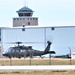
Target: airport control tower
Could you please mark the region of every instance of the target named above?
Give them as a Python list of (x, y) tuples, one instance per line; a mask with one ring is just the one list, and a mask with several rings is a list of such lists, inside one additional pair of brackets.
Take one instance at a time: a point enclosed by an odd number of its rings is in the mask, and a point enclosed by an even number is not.
[(13, 27), (26, 26), (37, 26), (38, 24), (38, 18), (37, 17), (33, 17), (32, 18), (33, 14), (34, 11), (29, 8), (25, 6), (23, 7), (17, 11), (19, 17), (13, 18)]

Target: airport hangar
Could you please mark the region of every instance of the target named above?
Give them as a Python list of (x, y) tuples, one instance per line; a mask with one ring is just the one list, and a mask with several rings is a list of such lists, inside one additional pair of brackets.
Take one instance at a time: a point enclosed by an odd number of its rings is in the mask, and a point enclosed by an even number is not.
[(24, 44), (24, 43), (21, 45), (32, 46), (33, 46), (34, 49), (44, 50), (47, 44), (48, 39), (50, 41), (52, 41), (51, 50), (53, 50), (57, 53), (55, 54), (61, 55), (65, 54), (70, 53), (70, 51), (71, 49), (74, 54), (75, 50), (75, 26), (55, 26), (51, 25), (53, 26), (39, 27), (38, 24), (38, 17), (32, 17), (33, 15), (34, 10), (33, 12), (33, 10), (25, 6), (23, 7), (17, 11), (19, 17), (17, 17), (13, 18), (13, 26), (12, 28), (6, 27), (0, 27), (0, 57), (2, 57), (2, 52), (8, 48), (15, 45), (16, 44), (10, 44), (13, 42), (41, 42), (43, 43)]
[(18, 28), (4, 28), (4, 27), (2, 28), (1, 26), (0, 31), (0, 48), (1, 46), (0, 53), (0, 57), (2, 57), (2, 52), (6, 49), (12, 46), (14, 46), (17, 44), (10, 44), (13, 42), (40, 42), (38, 43), (30, 43), (26, 44), (24, 43), (21, 45), (32, 46), (33, 46), (34, 49), (40, 50), (44, 50), (47, 44), (48, 39), (50, 41), (52, 41), (51, 49), (49, 50), (53, 50), (55, 51), (57, 55), (61, 55), (70, 53), (70, 48), (71, 50), (71, 52), (75, 52), (75, 26), (58, 26), (50, 27), (52, 26), (46, 27), (40, 27), (36, 26), (34, 27), (24, 27), (20, 28), (22, 27)]

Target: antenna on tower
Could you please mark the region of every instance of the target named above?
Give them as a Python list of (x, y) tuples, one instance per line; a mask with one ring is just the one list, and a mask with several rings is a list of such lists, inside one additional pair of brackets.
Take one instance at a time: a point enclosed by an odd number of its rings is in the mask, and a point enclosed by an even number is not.
[(27, 3), (27, 8), (28, 6), (28, 1)]
[(25, 1), (25, 7), (26, 5), (26, 0)]
[(26, 0), (25, 1), (25, 6), (29, 7), (28, 6), (28, 4)]

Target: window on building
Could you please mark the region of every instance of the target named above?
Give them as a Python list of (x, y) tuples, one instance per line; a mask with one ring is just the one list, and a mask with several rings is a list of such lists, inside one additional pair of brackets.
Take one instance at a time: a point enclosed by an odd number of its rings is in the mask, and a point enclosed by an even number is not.
[(28, 25), (30, 25), (30, 22), (28, 22)]
[(25, 20), (25, 18), (22, 19)]
[(1, 28), (0, 30), (0, 39), (1, 37)]
[(32, 18), (29, 19), (32, 20)]
[(35, 20), (35, 18), (32, 19)]
[(0, 38), (1, 36), (1, 31), (0, 33)]
[(36, 19), (37, 21), (37, 18)]
[(19, 19), (22, 20), (22, 18)]
[(23, 25), (22, 31), (25, 31), (25, 25)]
[(15, 17), (14, 20), (16, 20)]
[(55, 28), (53, 27), (51, 27), (51, 30), (55, 30)]
[(28, 19), (29, 21), (29, 18)]
[(19, 20), (19, 18), (16, 19)]
[(24, 13), (24, 16), (30, 16), (32, 14), (30, 13)]
[(25, 31), (25, 28), (22, 28), (22, 31)]
[(23, 13), (19, 13), (19, 16), (23, 16)]
[(0, 41), (1, 43), (1, 39), (0, 37)]

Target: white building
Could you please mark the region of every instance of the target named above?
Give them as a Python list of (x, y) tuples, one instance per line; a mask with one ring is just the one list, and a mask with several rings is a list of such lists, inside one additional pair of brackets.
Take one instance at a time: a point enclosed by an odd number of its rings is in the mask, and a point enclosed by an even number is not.
[(63, 27), (59, 26), (61, 27), (26, 27), (24, 32), (24, 30), (23, 26), (22, 28), (0, 28), (0, 37), (1, 37), (0, 39), (1, 43), (0, 41), (1, 49), (0, 53), (2, 53), (4, 49), (5, 50), (7, 48), (11, 47), (9, 46), (13, 46), (16, 44), (9, 44), (12, 42), (19, 42), (17, 41), (22, 42), (43, 42), (38, 44), (34, 44), (36, 43), (30, 44), (25, 44), (23, 45), (33, 46), (34, 49), (44, 50), (44, 49), (47, 44), (46, 42), (49, 40), (52, 41), (51, 50), (53, 50), (57, 53), (56, 54), (62, 55), (65, 54), (70, 53), (69, 47), (71, 48), (71, 52), (75, 52), (75, 26), (69, 26)]

